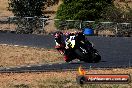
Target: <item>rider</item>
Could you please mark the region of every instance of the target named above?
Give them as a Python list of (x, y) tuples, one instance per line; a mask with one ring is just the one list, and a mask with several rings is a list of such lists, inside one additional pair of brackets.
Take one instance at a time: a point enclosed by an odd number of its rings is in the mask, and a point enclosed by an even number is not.
[(61, 54), (65, 52), (62, 51), (65, 49), (65, 38), (63, 33), (59, 31), (58, 31), (54, 33), (54, 35), (56, 46), (55, 47)]
[(59, 31), (55, 32), (54, 35), (56, 44), (55, 48), (62, 54), (64, 55), (64, 60), (67, 62), (71, 61), (70, 60), (68, 55), (66, 54), (65, 53), (66, 47), (65, 49), (66, 44), (65, 43), (66, 37), (67, 35)]
[[(81, 42), (79, 41), (84, 42), (86, 41), (86, 39), (83, 33), (84, 32), (76, 32), (72, 33), (74, 32), (70, 33), (63, 33), (59, 31), (55, 32), (54, 35), (56, 44), (55, 48), (62, 54), (64, 55), (64, 59), (66, 62), (70, 62), (73, 58), (74, 60), (74, 53), (70, 52), (71, 49), (68, 48), (66, 42), (68, 38), (72, 35), (76, 35), (76, 41)], [(89, 45), (91, 44), (90, 42)], [(88, 43), (88, 40), (87, 41)]]

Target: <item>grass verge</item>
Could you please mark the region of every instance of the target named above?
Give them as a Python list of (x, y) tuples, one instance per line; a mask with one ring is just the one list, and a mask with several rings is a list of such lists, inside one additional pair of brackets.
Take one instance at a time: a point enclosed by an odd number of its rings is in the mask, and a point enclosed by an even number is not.
[(40, 64), (51, 63), (63, 62), (63, 56), (59, 54), (57, 50), (51, 49), (47, 49), (27, 47), (22, 47), (18, 46), (18, 47), (11, 45), (0, 45), (0, 66), (3, 67), (11, 66), (24, 65)]
[[(132, 88), (132, 83), (128, 84), (86, 84), (82, 86), (78, 85), (76, 82), (76, 77), (78, 74), (78, 72), (76, 71), (66, 71), (64, 72), (46, 72), (40, 73), (42, 72), (26, 73), (19, 73), (21, 74), (15, 73), (0, 73), (0, 88)], [(0, 65), (3, 67), (10, 66), (23, 65), (49, 63), (54, 63), (63, 62), (63, 56), (59, 54), (56, 50), (52, 49), (44, 49), (28, 47), (18, 47), (10, 45), (0, 45)], [(87, 74), (130, 74), (132, 77), (132, 70), (131, 68), (121, 69), (121, 68), (105, 70), (93, 70), (92, 68), (86, 71)]]
[[(16, 74), (18, 73), (4, 74), (0, 74), (0, 78), (1, 78), (0, 82), (0, 86), (1, 86), (0, 88), (128, 88), (132, 88), (132, 83), (126, 84), (86, 84), (82, 86), (78, 85), (76, 82), (76, 77), (78, 74), (78, 72), (76, 71), (68, 71), (64, 72), (52, 72), (38, 73), (40, 72), (34, 73), (24, 73)], [(128, 69), (118, 69), (102, 70), (87, 70), (87, 74), (92, 74), (96, 73), (97, 74), (128, 74), (132, 75), (132, 69), (130, 68), (126, 68)]]

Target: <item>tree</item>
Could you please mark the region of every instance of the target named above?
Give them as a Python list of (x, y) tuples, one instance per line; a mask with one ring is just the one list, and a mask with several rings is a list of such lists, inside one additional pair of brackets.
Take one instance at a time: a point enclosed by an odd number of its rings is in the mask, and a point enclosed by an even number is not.
[[(17, 25), (16, 32), (19, 33), (32, 33), (37, 30), (39, 31), (41, 26), (42, 21), (38, 19), (34, 19), (36, 18), (43, 17), (47, 17), (44, 14), (44, 10), (48, 7), (52, 5), (57, 4), (55, 3), (59, 1), (57, 0), (9, 0), (9, 7), (8, 9), (13, 12), (16, 17), (18, 17), (16, 24)], [(26, 19), (23, 17), (35, 17), (31, 19)], [(36, 25), (38, 26), (35, 26)]]
[(43, 16), (44, 15), (43, 10), (50, 6), (51, 5), (52, 5), (57, 1), (53, 0), (9, 0), (9, 10), (13, 12), (15, 16), (25, 17), (26, 16), (30, 17), (37, 16)]
[(107, 8), (107, 5), (112, 4), (112, 0), (62, 0), (65, 2), (59, 6), (61, 7), (59, 7), (56, 16), (57, 14), (56, 18), (59, 19), (66, 19), (81, 20), (93, 20), (100, 19), (101, 17), (101, 15), (100, 15), (102, 11), (106, 6)]

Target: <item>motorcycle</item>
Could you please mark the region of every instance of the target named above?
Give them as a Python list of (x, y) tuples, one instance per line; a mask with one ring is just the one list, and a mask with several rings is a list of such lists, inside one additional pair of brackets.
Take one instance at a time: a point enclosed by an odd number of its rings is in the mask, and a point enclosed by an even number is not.
[(81, 35), (77, 35), (73, 34), (68, 36), (70, 37), (66, 39), (66, 47), (68, 47), (74, 54), (72, 55), (75, 55), (74, 57), (74, 59), (76, 55), (76, 57), (76, 58), (80, 60), (81, 61), (88, 62), (92, 62), (96, 63), (100, 61), (101, 59), (101, 57), (96, 49), (94, 49), (94, 45), (86, 39), (84, 38), (83, 37), (81, 33)]
[(71, 34), (69, 35), (68, 35), (65, 41), (65, 48), (61, 49), (63, 50), (63, 54), (68, 55), (69, 59), (70, 57), (70, 61), (71, 61), (75, 59), (79, 59), (81, 61), (93, 63), (96, 63), (100, 61), (101, 59), (101, 57), (96, 49), (95, 50), (93, 44), (86, 39), (85, 39), (84, 35), (80, 34)]

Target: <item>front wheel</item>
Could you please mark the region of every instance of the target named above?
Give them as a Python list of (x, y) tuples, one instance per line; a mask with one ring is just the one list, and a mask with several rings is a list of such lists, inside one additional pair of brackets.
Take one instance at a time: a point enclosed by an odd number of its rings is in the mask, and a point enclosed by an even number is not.
[(75, 52), (78, 56), (78, 60), (79, 58), (81, 62), (82, 61), (89, 63), (97, 63), (101, 60), (101, 56), (97, 53), (97, 50), (91, 53), (85, 54), (84, 54), (78, 49), (76, 49)]
[(76, 49), (75, 52), (77, 55), (79, 60), (82, 61), (89, 63), (93, 62), (90, 56), (90, 55), (87, 54), (87, 55), (83, 53), (78, 49)]
[(93, 58), (93, 62), (96, 63), (97, 63), (101, 60), (101, 56), (97, 53), (93, 53), (92, 58)]

